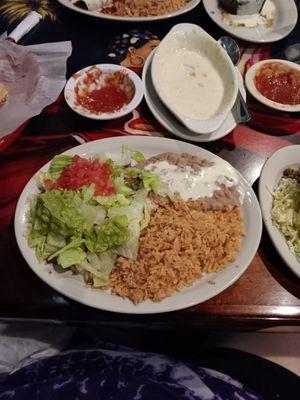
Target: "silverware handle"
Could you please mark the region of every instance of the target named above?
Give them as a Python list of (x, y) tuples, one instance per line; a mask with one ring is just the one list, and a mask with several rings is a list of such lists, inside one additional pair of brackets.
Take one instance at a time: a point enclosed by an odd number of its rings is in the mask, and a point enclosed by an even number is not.
[(244, 100), (243, 96), (241, 94), (240, 90), (238, 90), (238, 95), (235, 103), (233, 109), (234, 116), (237, 123), (248, 123), (251, 118), (251, 116), (246, 103)]

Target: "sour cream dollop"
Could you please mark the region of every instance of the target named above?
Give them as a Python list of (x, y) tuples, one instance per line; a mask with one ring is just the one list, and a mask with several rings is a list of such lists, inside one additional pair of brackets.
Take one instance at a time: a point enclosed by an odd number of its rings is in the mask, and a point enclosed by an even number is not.
[[(189, 166), (181, 167), (171, 164), (166, 161), (160, 161), (147, 165), (146, 169), (158, 174), (163, 182), (167, 183), (172, 193), (178, 192), (183, 200), (194, 200), (206, 197), (213, 197), (214, 191), (220, 189), (220, 185), (224, 185), (227, 187), (238, 186), (239, 182), (239, 176), (231, 166), (221, 160), (215, 160), (212, 165), (203, 167), (198, 171), (196, 171)], [(239, 189), (241, 203), (243, 199), (243, 195), (241, 189)]]

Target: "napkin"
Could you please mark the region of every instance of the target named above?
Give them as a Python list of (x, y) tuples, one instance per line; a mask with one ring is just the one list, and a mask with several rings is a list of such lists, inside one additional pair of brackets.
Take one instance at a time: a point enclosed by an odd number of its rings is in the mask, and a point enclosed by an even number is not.
[(9, 90), (9, 95), (7, 100), (4, 105), (0, 108), (0, 143), (2, 138), (15, 130), (27, 120), (36, 115), (40, 114), (43, 108), (55, 101), (64, 87), (66, 82), (66, 62), (72, 51), (71, 41), (27, 46), (18, 45), (5, 39), (5, 35), (0, 36), (0, 83), (5, 85)]

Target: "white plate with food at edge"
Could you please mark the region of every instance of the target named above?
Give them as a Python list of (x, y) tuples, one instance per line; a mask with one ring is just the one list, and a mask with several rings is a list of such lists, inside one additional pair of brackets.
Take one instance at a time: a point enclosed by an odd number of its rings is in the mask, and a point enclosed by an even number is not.
[(268, 43), (277, 41), (282, 39), (288, 35), (293, 30), (296, 25), (298, 17), (297, 7), (296, 6), (294, 0), (272, 0), (275, 7), (275, 17), (272, 26), (269, 27), (262, 25), (255, 27), (232, 26), (227, 22), (225, 22), (222, 16), (222, 10), (219, 6), (219, 0), (203, 0), (203, 4), (206, 11), (212, 20), (221, 28), (230, 34), (240, 39), (255, 43)]
[[(95, 17), (109, 20), (113, 20), (121, 22), (146, 22), (157, 21), (176, 17), (184, 14), (192, 10), (199, 4), (201, 0), (190, 0), (186, 2), (186, 4), (181, 7), (177, 10), (168, 12), (165, 14), (149, 16), (143, 16), (138, 17), (124, 16), (111, 15), (109, 14), (96, 11), (87, 10), (79, 7), (73, 4), (76, 1), (66, 0), (58, 0), (61, 4), (79, 13)], [(90, 3), (94, 3), (96, 8), (98, 3), (102, 2), (98, 0), (90, 0)], [(108, 4), (112, 2), (105, 0), (103, 2)]]
[(300, 145), (291, 145), (283, 148), (277, 151), (267, 160), (262, 169), (259, 184), (259, 198), (264, 222), (271, 239), (274, 245), (282, 258), (289, 268), (300, 278), (300, 260), (296, 258), (292, 251), (288, 245), (286, 239), (273, 223), (272, 218), (272, 214), (273, 194), (278, 185), (284, 171), (288, 168), (300, 168)]
[[(144, 301), (136, 305), (129, 300), (113, 295), (109, 292), (85, 287), (81, 276), (75, 276), (68, 272), (60, 274), (53, 270), (53, 265), (44, 263), (40, 264), (37, 260), (33, 249), (29, 248), (25, 235), (27, 227), (27, 217), (30, 206), (29, 201), (30, 196), (38, 193), (36, 174), (31, 179), (24, 188), (17, 205), (15, 216), (15, 233), (20, 250), (31, 269), (47, 284), (62, 294), (83, 304), (96, 308), (115, 312), (143, 314), (167, 312), (186, 308), (205, 301), (217, 295), (235, 282), (246, 270), (253, 258), (259, 245), (262, 229), (262, 222), (261, 213), (258, 201), (254, 192), (243, 177), (228, 163), (212, 153), (194, 145), (170, 139), (149, 137), (118, 137), (94, 141), (74, 148), (62, 153), (69, 156), (78, 155), (90, 157), (103, 152), (109, 157), (118, 161), (121, 156), (121, 148), (125, 145), (136, 150), (143, 152), (146, 158), (166, 152), (187, 153), (220, 165), (222, 170), (229, 169), (236, 177), (239, 186), (244, 193), (244, 200), (241, 209), (244, 217), (245, 233), (241, 241), (241, 249), (237, 254), (236, 259), (225, 268), (217, 273), (204, 275), (191, 286), (185, 288), (160, 302)], [(39, 172), (48, 170), (50, 163), (47, 163)]]
[[(217, 140), (229, 134), (237, 125), (233, 114), (231, 111), (225, 120), (217, 130), (211, 133), (205, 134), (197, 134), (191, 131), (184, 126), (182, 124), (167, 108), (160, 99), (156, 92), (152, 81), (151, 72), (151, 65), (153, 56), (153, 52), (147, 59), (143, 71), (143, 76), (142, 76), (144, 87), (144, 94), (145, 100), (153, 115), (162, 126), (174, 135), (189, 141), (198, 142), (209, 142)], [(242, 77), (238, 69), (236, 67), (236, 72), (238, 85), (244, 99), (246, 100), (246, 92), (244, 86)]]

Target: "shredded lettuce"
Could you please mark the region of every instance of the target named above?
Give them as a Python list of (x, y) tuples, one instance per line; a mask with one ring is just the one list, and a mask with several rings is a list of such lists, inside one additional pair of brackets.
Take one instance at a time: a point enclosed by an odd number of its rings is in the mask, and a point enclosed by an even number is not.
[(81, 196), (84, 203), (90, 203), (94, 196), (95, 188), (95, 184), (93, 183), (89, 186), (84, 186), (79, 193), (80, 193)]
[(80, 205), (80, 209), (82, 213), (86, 220), (85, 226), (88, 228), (93, 226), (95, 224), (100, 224), (104, 222), (106, 216), (106, 212), (104, 208), (100, 206), (95, 206), (83, 203)]
[(159, 180), (160, 182), (159, 175), (154, 173), (149, 170), (145, 170), (147, 169), (143, 170), (142, 169), (141, 176), (144, 188), (152, 190), (155, 192), (157, 192), (159, 185)]
[(80, 232), (85, 225), (85, 219), (79, 207), (81, 201), (76, 192), (73, 192), (65, 190), (51, 190), (50, 192), (39, 194), (36, 213), (36, 224), (43, 223), (43, 229), (47, 228), (47, 230), (58, 233), (62, 235), (75, 235)]
[(74, 161), (72, 156), (62, 155), (58, 155), (60, 156), (56, 156), (52, 159), (49, 170), (50, 175), (53, 180), (57, 180), (60, 176), (63, 170)]
[(55, 247), (51, 245), (47, 244), (47, 236), (45, 235), (38, 235), (40, 236), (35, 235), (31, 235), (28, 239), (28, 246), (35, 249), (36, 256), (39, 262), (46, 260), (53, 252), (57, 251), (58, 247)]
[(31, 207), (29, 222), (28, 243), (30, 247), (35, 248), (37, 257), (39, 261), (45, 260), (60, 249), (66, 246), (70, 236), (79, 236), (82, 228), (85, 224), (85, 220), (81, 212), (73, 201), (74, 196), (71, 192), (71, 196), (63, 191), (52, 191), (38, 195)]
[(41, 171), (41, 172), (38, 173), (36, 177), (37, 185), (39, 189), (44, 191), (48, 189), (46, 187), (45, 184), (45, 180), (50, 179), (51, 179), (51, 177), (49, 173)]
[(124, 168), (123, 172), (124, 173), (120, 175), (121, 179), (123, 175), (130, 178), (140, 178), (141, 182), (142, 182), (141, 187), (146, 189), (153, 190), (155, 193), (163, 195), (169, 195), (170, 191), (169, 187), (166, 183), (161, 180), (159, 174), (155, 173), (148, 169), (141, 169), (133, 167), (127, 167), (129, 168)]
[(100, 163), (104, 163), (108, 161), (107, 156), (105, 153), (100, 153), (96, 154), (93, 158), (93, 160), (96, 160), (100, 162)]
[(52, 256), (48, 257), (48, 261), (49, 261), (57, 257), (61, 254), (67, 250), (75, 248), (80, 247), (83, 241), (81, 237), (72, 237), (69, 243), (65, 246), (51, 255)]
[(106, 209), (117, 207), (119, 207), (126, 206), (130, 204), (130, 199), (125, 196), (124, 194), (118, 193), (119, 194), (108, 196), (96, 196), (96, 200), (98, 204), (102, 206)]
[(84, 261), (86, 257), (86, 252), (80, 247), (75, 247), (73, 248), (69, 248), (64, 250), (58, 255), (57, 259), (57, 263), (63, 268), (68, 268), (71, 266)]
[[(41, 193), (32, 199), (30, 211), (28, 218), (28, 243), (30, 247), (34, 248), (39, 261), (52, 261), (55, 270), (62, 273), (71, 267), (77, 268), (80, 273), (87, 274), (89, 281), (93, 283), (94, 288), (109, 285), (109, 276), (115, 265), (116, 257), (123, 256), (136, 261), (138, 254), (140, 233), (149, 223), (152, 210), (155, 206), (148, 197), (149, 190), (159, 194), (167, 194), (167, 188), (158, 175), (147, 169), (135, 168), (136, 164), (144, 160), (144, 154), (127, 146), (122, 147), (122, 161), (117, 163), (105, 158), (110, 167), (113, 182), (116, 190), (115, 194), (108, 196), (95, 196), (95, 184), (78, 190), (48, 189), (44, 183), (47, 178), (53, 181), (58, 179), (65, 168), (73, 162), (73, 157), (67, 156), (56, 156), (52, 161), (48, 172), (41, 172), (37, 178), (38, 187), (42, 189)], [(138, 189), (132, 189), (128, 184), (129, 179), (136, 179)], [(104, 160), (102, 155), (97, 159)]]
[(124, 175), (127, 177), (131, 178), (135, 178), (139, 177), (141, 170), (137, 168), (131, 167), (129, 167), (124, 169)]
[(85, 233), (85, 244), (89, 251), (93, 253), (101, 253), (115, 246), (120, 245), (124, 243), (129, 239), (130, 235), (130, 230), (128, 226), (128, 219), (126, 215), (117, 215), (108, 218), (102, 225), (97, 225)]
[(300, 184), (295, 180), (287, 178), (282, 178), (279, 184), (273, 195), (272, 218), (274, 224), (284, 236), (289, 246), (298, 258), (300, 258)]
[(121, 194), (125, 196), (132, 196), (130, 195), (134, 194), (134, 190), (129, 187), (126, 183), (125, 180), (124, 175), (122, 175), (120, 176), (114, 180), (114, 183), (116, 191), (119, 194)]
[(108, 250), (100, 254), (88, 252), (87, 257), (83, 262), (78, 265), (78, 267), (91, 273), (93, 280), (93, 287), (99, 287), (104, 286), (109, 284), (109, 276), (111, 272), (114, 267), (117, 256), (115, 253), (110, 250)]
[(142, 230), (148, 226), (150, 221), (151, 213), (156, 207), (157, 209), (157, 205), (152, 202), (149, 198), (146, 198), (146, 200), (144, 206), (143, 217), (140, 223), (140, 226), (141, 230)]
[(145, 201), (149, 191), (145, 189), (140, 189), (142, 190), (137, 191), (133, 197), (132, 196), (132, 201), (130, 205), (122, 207), (113, 207), (108, 210), (108, 217), (111, 217), (125, 215), (127, 216), (128, 220), (135, 219), (139, 219), (139, 221), (142, 217), (142, 214)]
[[(63, 249), (67, 249), (75, 245), (72, 241), (72, 237), (81, 237), (83, 231), (92, 223), (91, 220), (97, 218), (98, 207), (94, 207), (84, 204), (76, 192), (61, 190), (53, 190), (38, 195), (32, 204), (29, 219), (28, 243), (30, 247), (35, 248), (37, 257), (40, 261), (45, 260), (51, 260), (57, 257)], [(81, 242), (75, 246), (80, 246)], [(104, 212), (101, 206), (102, 213)], [(67, 263), (63, 262), (64, 266)]]
[(131, 233), (131, 234), (128, 241), (122, 245), (118, 246), (114, 251), (120, 256), (121, 256), (125, 257), (129, 259), (136, 260), (138, 255), (139, 246), (140, 230), (141, 232), (140, 226), (140, 222), (138, 219), (134, 219), (130, 221), (129, 226)]
[(142, 152), (132, 149), (129, 146), (125, 145), (123, 146), (122, 147), (122, 157), (118, 164), (124, 166), (131, 164), (133, 160), (136, 163), (138, 163), (144, 160), (145, 158)]
[[(53, 190), (38, 195), (32, 205), (29, 220), (29, 229), (28, 240), (29, 246), (35, 248), (37, 257), (40, 260), (55, 261), (61, 268), (68, 268), (73, 265), (82, 263), (86, 258), (86, 254), (87, 250), (93, 253), (102, 253), (111, 248), (119, 246), (125, 243), (129, 238), (130, 234), (130, 230), (127, 216), (125, 214), (106, 217), (106, 211), (104, 206), (87, 204), (82, 199), (90, 200), (90, 195), (86, 196), (87, 191), (80, 193), (64, 190)], [(123, 196), (120, 195), (115, 198), (107, 200), (113, 208), (121, 208), (120, 204), (128, 204), (128, 200)]]
[(112, 174), (112, 178), (117, 178), (122, 173), (123, 169), (120, 165), (114, 162), (113, 160), (109, 159), (106, 161), (108, 165), (109, 163), (111, 174)]
[(126, 207), (114, 208), (108, 210), (108, 216), (112, 218), (117, 216), (126, 215), (128, 219), (130, 232), (130, 236), (126, 242), (115, 249), (116, 254), (135, 260), (137, 259), (138, 252), (139, 246), (139, 240), (141, 228), (140, 223), (143, 218), (144, 214), (144, 208), (145, 200), (148, 194), (148, 190), (143, 189), (136, 192), (130, 205)]

